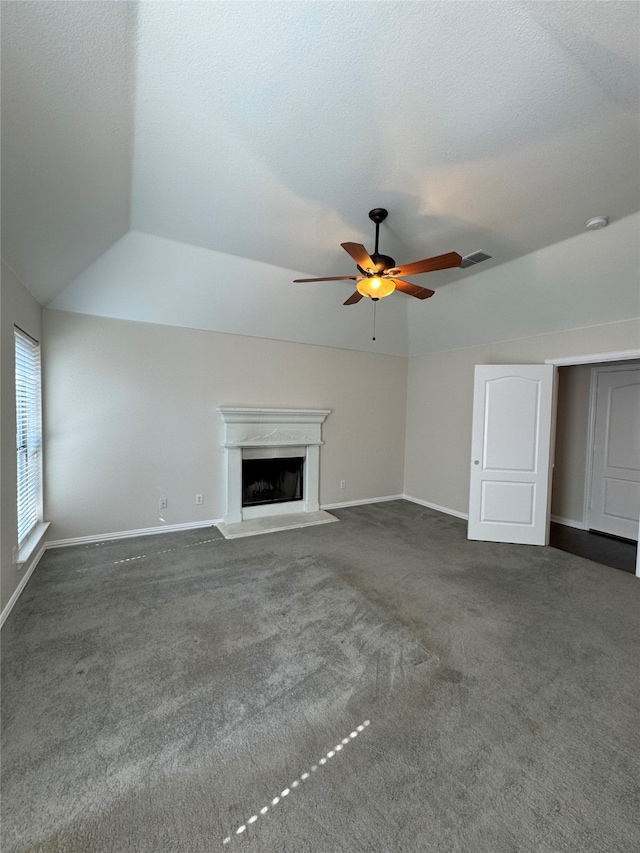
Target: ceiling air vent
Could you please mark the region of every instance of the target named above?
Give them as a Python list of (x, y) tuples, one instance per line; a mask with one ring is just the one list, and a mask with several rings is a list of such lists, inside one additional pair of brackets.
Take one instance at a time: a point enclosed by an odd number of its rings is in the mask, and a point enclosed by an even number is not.
[(491, 258), (492, 256), (482, 251), (478, 251), (463, 257), (462, 262), (460, 265), (460, 268), (467, 268), (471, 266), (482, 262), (487, 260)]

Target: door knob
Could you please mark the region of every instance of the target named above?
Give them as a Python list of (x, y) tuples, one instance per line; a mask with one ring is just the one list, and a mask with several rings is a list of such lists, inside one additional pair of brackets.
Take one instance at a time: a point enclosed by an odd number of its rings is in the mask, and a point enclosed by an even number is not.
[(479, 460), (474, 460), (474, 465), (478, 465), (479, 464)]

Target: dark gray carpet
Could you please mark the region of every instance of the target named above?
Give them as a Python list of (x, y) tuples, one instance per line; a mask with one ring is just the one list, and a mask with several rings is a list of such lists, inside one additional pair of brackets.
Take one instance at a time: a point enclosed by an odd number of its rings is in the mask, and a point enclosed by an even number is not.
[(640, 847), (640, 683), (640, 584), (634, 577), (553, 549), (467, 542), (465, 523), (402, 501), (336, 511), (341, 523), (228, 541), (213, 529), (48, 551), (2, 630), (3, 798), (3, 850), (78, 853), (82, 851), (217, 851), (461, 851), (477, 853), (588, 851), (619, 853)]

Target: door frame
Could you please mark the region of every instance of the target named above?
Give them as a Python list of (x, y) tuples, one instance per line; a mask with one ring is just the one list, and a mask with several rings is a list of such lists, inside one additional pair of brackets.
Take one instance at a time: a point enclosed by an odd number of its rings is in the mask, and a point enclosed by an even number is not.
[[(605, 362), (622, 362), (628, 360), (640, 359), (640, 348), (628, 350), (566, 357), (551, 359), (546, 359), (544, 363), (558, 366), (556, 367), (589, 364), (595, 365)], [(636, 560), (636, 577), (640, 578), (640, 518), (639, 521), (639, 543), (637, 547)], [(589, 424), (589, 439), (592, 445), (592, 440), (591, 423)], [(591, 457), (591, 451), (588, 456)]]
[(628, 350), (593, 354), (587, 355), (573, 356), (551, 359), (546, 359), (544, 363), (555, 365), (558, 367), (587, 364), (595, 364), (612, 361), (622, 361), (636, 359), (640, 359), (640, 348)]

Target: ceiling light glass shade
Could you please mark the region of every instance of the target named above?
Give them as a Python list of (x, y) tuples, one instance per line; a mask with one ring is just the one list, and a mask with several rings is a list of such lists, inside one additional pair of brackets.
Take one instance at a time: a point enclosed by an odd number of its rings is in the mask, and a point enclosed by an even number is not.
[(359, 293), (370, 298), (377, 299), (390, 295), (395, 289), (395, 282), (390, 279), (375, 276), (364, 278), (357, 282), (356, 288)]

